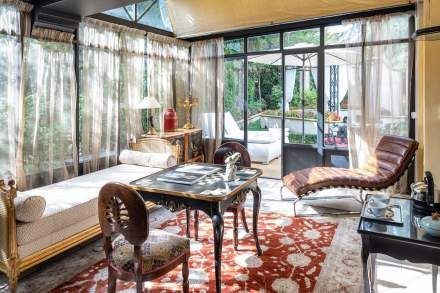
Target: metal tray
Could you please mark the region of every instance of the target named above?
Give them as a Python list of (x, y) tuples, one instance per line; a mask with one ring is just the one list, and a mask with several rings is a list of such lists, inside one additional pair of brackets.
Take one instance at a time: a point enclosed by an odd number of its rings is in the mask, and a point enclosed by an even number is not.
[(390, 216), (378, 217), (368, 211), (369, 204), (368, 200), (363, 207), (361, 217), (365, 219), (376, 221), (384, 223), (390, 223), (398, 225), (403, 225), (402, 215), (401, 208), (400, 206), (396, 204), (392, 204), (388, 206), (389, 211), (386, 213), (390, 212), (393, 214)]

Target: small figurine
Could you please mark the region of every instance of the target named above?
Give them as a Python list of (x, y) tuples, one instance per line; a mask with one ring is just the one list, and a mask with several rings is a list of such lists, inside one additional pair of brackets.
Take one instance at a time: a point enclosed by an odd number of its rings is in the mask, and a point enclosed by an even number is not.
[(225, 182), (226, 181), (234, 181), (236, 178), (236, 174), (237, 168), (236, 164), (239, 159), (240, 159), (241, 155), (241, 154), (237, 152), (229, 156), (225, 159), (226, 169), (224, 177)]

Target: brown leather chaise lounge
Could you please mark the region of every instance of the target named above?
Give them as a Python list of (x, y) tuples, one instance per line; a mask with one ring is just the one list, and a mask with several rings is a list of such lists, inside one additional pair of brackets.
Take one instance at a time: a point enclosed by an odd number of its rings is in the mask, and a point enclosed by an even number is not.
[(367, 164), (356, 169), (349, 169), (329, 167), (317, 167), (300, 170), (291, 173), (283, 177), (283, 185), (282, 190), (285, 186), (297, 197), (294, 203), (294, 211), (296, 216), (295, 203), (308, 194), (324, 189), (341, 187), (350, 188), (356, 188), (361, 190), (379, 190), (384, 189), (395, 184), (408, 168), (413, 160), (418, 147), (418, 142), (412, 139), (403, 137), (386, 135), (382, 137), (377, 146), (373, 154), (369, 159)]

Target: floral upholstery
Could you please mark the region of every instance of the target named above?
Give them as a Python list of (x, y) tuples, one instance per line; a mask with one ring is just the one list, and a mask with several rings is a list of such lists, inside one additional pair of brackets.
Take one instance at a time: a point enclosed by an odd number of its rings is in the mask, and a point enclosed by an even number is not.
[[(143, 268), (143, 272), (147, 272), (158, 268), (177, 258), (188, 250), (190, 245), (189, 239), (157, 229), (151, 229), (147, 241), (142, 245)], [(134, 272), (133, 254), (134, 256), (134, 246), (125, 239), (123, 235), (119, 235), (113, 242), (112, 263), (116, 266), (126, 271), (130, 272)]]

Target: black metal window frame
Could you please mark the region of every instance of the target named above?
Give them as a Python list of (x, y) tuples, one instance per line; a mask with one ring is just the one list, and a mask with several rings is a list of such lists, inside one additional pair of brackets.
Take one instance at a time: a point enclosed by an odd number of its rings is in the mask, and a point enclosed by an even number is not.
[[(363, 48), (370, 46), (404, 43), (412, 44), (413, 40), (410, 37), (414, 31), (414, 20), (410, 20), (409, 25), (409, 34), (408, 38), (370, 42), (360, 42), (349, 44), (339, 44), (325, 45), (325, 28), (342, 24), (343, 20), (402, 12), (414, 12), (414, 5), (407, 5), (405, 6), (378, 10), (339, 17), (335, 17), (323, 19), (321, 24), (318, 19), (299, 23), (275, 26), (279, 28), (275, 32), (273, 27), (265, 28), (260, 28), (232, 33), (227, 33), (224, 37), (225, 41), (232, 40), (243, 40), (244, 45), (244, 49), (242, 53), (225, 54), (225, 61), (234, 60), (243, 60), (244, 64), (244, 83), (243, 87), (244, 121), (244, 137), (240, 142), (247, 145), (248, 99), (247, 87), (248, 81), (248, 57), (252, 56), (270, 54), (280, 54), (282, 59), (282, 66), (284, 71), (284, 55), (297, 54), (318, 53), (318, 103), (317, 107), (318, 115), (318, 128), (324, 129), (324, 114), (325, 108), (323, 95), (325, 83), (324, 77), (325, 61), (325, 51), (331, 49), (337, 49), (354, 47)], [(285, 49), (283, 44), (285, 32), (300, 31), (314, 28), (320, 28), (320, 45), (302, 48)], [(263, 36), (276, 33), (279, 35), (280, 48), (276, 50), (248, 51), (248, 39), (252, 37)], [(415, 122), (410, 116), (411, 112), (415, 111), (414, 83), (410, 82), (411, 88), (409, 91), (410, 98), (409, 105), (409, 136), (415, 138)], [(347, 152), (347, 148), (343, 148), (335, 146), (324, 146), (324, 136), (318, 130), (318, 137), (317, 146), (325, 151), (334, 151), (338, 153)], [(283, 97), (285, 91), (284, 76), (284, 72), (282, 72), (281, 77)], [(284, 130), (285, 114), (282, 110), (282, 127)], [(414, 78), (413, 68), (409, 68), (410, 79)], [(228, 138), (223, 136), (223, 141), (238, 140)], [(408, 66), (414, 64), (414, 60), (409, 60)], [(301, 147), (315, 147), (312, 145), (301, 145)], [(283, 98), (283, 109), (285, 109), (285, 98)], [(282, 134), (283, 146), (285, 137)], [(413, 54), (408, 58), (415, 58)]]

